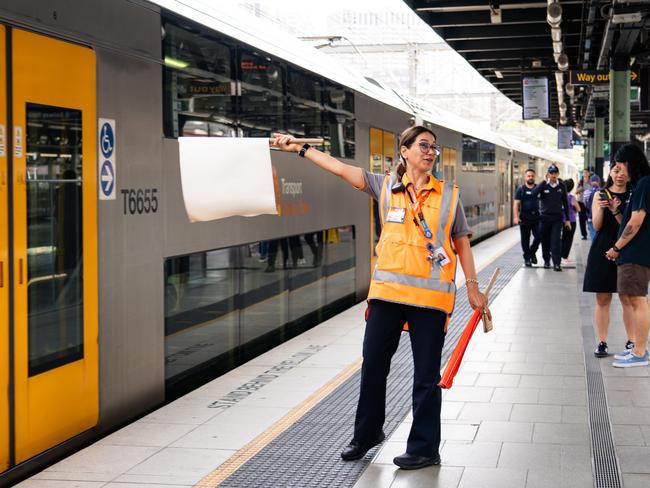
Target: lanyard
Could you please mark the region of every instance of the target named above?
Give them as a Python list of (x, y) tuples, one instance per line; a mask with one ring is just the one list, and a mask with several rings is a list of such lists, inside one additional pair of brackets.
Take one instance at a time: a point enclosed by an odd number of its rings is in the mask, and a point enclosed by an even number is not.
[(428, 197), (431, 192), (431, 190), (422, 191), (417, 198), (415, 192), (412, 182), (407, 185), (406, 191), (411, 201), (410, 208), (414, 216), (413, 220), (416, 225), (422, 232), (426, 239), (432, 239), (432, 234), (427, 225), (423, 215), (421, 207)]
[[(420, 230), (425, 238), (425, 239), (430, 240), (433, 236), (425, 221), (421, 206), (425, 202), (432, 190), (422, 191), (419, 196), (416, 197), (415, 191), (412, 183), (409, 183), (406, 188), (406, 192), (408, 195), (411, 202), (410, 208), (413, 215), (413, 221)], [(434, 254), (435, 249), (433, 244), (430, 241), (426, 243), (426, 248), (428, 252), (427, 260), (431, 262), (435, 261)]]

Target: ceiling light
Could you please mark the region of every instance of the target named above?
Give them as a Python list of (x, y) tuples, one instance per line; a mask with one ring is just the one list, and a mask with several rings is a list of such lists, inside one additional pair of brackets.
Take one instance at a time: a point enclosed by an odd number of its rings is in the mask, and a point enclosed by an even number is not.
[(548, 3), (547, 12), (547, 23), (553, 27), (559, 27), (562, 19), (562, 8), (560, 4), (556, 2)]
[(502, 79), (503, 78), (503, 74), (498, 70), (493, 71), (498, 79)]
[(575, 93), (575, 89), (573, 84), (567, 83), (565, 87), (565, 90), (567, 94), (569, 97), (573, 97)]
[(558, 56), (558, 60), (557, 61), (558, 67), (561, 71), (565, 71), (568, 70), (569, 64), (568, 56), (564, 53), (563, 53)]
[(538, 59), (533, 59), (531, 65), (533, 68), (541, 68), (542, 66), (542, 61)]
[(167, 56), (165, 56), (164, 59), (164, 64), (169, 67), (177, 68), (181, 69), (185, 68), (189, 66), (189, 63), (184, 61)]

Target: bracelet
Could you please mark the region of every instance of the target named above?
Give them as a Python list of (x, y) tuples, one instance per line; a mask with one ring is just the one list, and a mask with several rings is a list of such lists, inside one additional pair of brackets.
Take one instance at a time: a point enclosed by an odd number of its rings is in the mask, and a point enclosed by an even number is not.
[(305, 142), (299, 152), (299, 156), (304, 158), (305, 156), (306, 151), (311, 148), (310, 144), (306, 143)]
[(468, 283), (474, 283), (478, 285), (479, 283), (480, 282), (476, 279), (475, 279), (470, 278), (465, 280), (467, 284)]
[(612, 247), (612, 250), (618, 253), (620, 253), (621, 250), (614, 244)]

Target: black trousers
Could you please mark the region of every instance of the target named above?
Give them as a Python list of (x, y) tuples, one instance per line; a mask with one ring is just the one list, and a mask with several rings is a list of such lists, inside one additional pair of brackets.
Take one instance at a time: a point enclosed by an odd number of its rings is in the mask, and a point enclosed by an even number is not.
[(540, 229), (543, 259), (545, 263), (550, 262), (552, 256), (553, 265), (561, 265), (562, 237), (561, 237), (563, 222), (561, 219), (548, 221), (542, 220), (540, 222)]
[(567, 259), (570, 253), (571, 248), (575, 232), (577, 227), (576, 222), (571, 222), (571, 228), (569, 229), (563, 228), (562, 233), (562, 249), (561, 258)]
[[(532, 256), (536, 254), (540, 244), (539, 221), (526, 221), (522, 220), (520, 224), (521, 244), (524, 260), (530, 260)], [(531, 246), (530, 242), (530, 236), (532, 232), (533, 238), (533, 242)]]
[(578, 215), (579, 219), (580, 231), (582, 237), (585, 238), (588, 236), (587, 229), (587, 215), (585, 203), (579, 202), (580, 211)]
[(370, 444), (382, 430), (385, 418), (386, 385), (392, 357), (398, 346), (404, 323), (408, 321), (410, 338), (414, 364), (414, 379), (412, 396), (413, 406), (413, 421), (406, 448), (409, 454), (430, 457), (437, 455), (440, 443), (440, 435), (441, 390), (438, 386), (440, 375), (441, 352), (443, 347), (447, 317), (446, 313), (436, 310), (388, 302), (381, 300), (371, 300), (363, 344), (363, 362), (361, 374), (360, 396), (355, 419), (354, 440), (362, 444)]

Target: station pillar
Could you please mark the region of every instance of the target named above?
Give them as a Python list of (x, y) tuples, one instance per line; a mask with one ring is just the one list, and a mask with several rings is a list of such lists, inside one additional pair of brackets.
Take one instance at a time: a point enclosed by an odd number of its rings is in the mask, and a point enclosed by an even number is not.
[(593, 134), (590, 134), (589, 139), (588, 137), (587, 156), (587, 164), (586, 168), (593, 172), (594, 162), (594, 139)]
[(609, 118), (609, 130), (610, 152), (612, 161), (618, 148), (630, 140), (630, 78), (629, 55), (615, 55), (611, 58), (610, 75), (610, 95)]
[(604, 118), (606, 113), (606, 106), (597, 105), (595, 108), (595, 121), (593, 162), (594, 160), (595, 173), (602, 178), (603, 177), (604, 155), (605, 129), (605, 122)]

